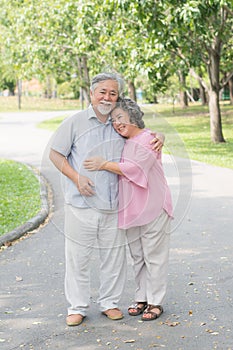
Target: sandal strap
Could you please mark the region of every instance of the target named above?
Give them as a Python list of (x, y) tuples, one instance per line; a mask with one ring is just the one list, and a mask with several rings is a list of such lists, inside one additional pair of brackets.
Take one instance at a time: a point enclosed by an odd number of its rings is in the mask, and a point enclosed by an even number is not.
[[(148, 304), (148, 305), (145, 311), (144, 312), (144, 313), (157, 314), (155, 315), (160, 316), (163, 312), (163, 307), (160, 305), (156, 305)], [(154, 309), (156, 308), (160, 310), (160, 314), (158, 314), (154, 311), (150, 311), (153, 309)]]
[[(131, 306), (128, 307), (128, 310), (133, 309), (141, 310), (142, 309), (147, 305), (147, 302), (136, 302), (136, 303), (131, 305)], [(141, 307), (137, 306), (140, 304), (144, 306)]]

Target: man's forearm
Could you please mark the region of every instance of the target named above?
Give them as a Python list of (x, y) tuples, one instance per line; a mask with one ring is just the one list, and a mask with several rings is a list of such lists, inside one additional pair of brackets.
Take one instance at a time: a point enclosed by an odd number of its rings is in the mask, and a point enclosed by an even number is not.
[(49, 157), (52, 162), (59, 171), (66, 176), (76, 184), (78, 183), (78, 178), (79, 174), (71, 167), (68, 161), (65, 156), (64, 156), (58, 152), (52, 149), (51, 149)]

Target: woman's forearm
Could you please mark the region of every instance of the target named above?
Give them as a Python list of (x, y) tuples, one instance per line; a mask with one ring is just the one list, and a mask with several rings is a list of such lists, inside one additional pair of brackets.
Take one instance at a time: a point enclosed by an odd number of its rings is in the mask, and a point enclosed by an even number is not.
[(106, 161), (106, 163), (105, 161), (101, 167), (101, 170), (104, 170), (112, 172), (119, 175), (123, 175), (123, 173), (121, 171), (119, 164), (116, 162), (112, 162)]
[(103, 170), (111, 172), (119, 175), (123, 175), (120, 168), (119, 163), (115, 162), (107, 161), (103, 158), (98, 156), (94, 157), (92, 157), (88, 159), (87, 159), (83, 162), (84, 168), (90, 171), (99, 171)]

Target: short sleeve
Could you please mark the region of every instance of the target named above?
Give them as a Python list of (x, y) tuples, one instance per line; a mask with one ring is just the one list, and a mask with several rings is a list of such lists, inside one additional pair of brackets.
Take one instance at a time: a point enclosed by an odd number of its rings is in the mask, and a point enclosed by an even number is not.
[(70, 154), (71, 149), (73, 142), (73, 118), (71, 117), (69, 118), (64, 120), (55, 133), (52, 140), (51, 147), (54, 150), (60, 153), (66, 157)]

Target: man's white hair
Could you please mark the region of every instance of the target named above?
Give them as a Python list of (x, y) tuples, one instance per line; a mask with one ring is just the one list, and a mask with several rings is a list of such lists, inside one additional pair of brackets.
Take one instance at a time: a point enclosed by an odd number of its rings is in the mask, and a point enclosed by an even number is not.
[(113, 80), (117, 82), (118, 84), (118, 91), (119, 97), (123, 97), (124, 91), (124, 87), (125, 85), (124, 80), (119, 74), (113, 73), (108, 73), (102, 72), (104, 73), (100, 73), (93, 77), (92, 81), (91, 82), (91, 86), (90, 88), (93, 93), (99, 83), (106, 80)]

